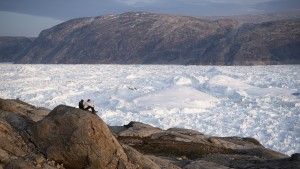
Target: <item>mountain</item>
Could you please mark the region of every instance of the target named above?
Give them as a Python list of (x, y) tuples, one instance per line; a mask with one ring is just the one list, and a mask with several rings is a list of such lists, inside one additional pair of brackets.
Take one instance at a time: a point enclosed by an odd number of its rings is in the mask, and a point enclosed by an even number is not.
[(224, 60), (225, 65), (253, 65), (276, 64), (300, 64), (300, 19), (295, 20), (265, 22), (260, 24), (244, 24), (236, 30), (231, 31), (226, 37), (215, 42), (214, 47), (215, 48), (209, 56), (213, 56), (216, 57), (216, 61), (224, 57), (225, 61)]
[(5, 36), (7, 37), (0, 37), (0, 62), (14, 62), (19, 58), (17, 57), (22, 56), (22, 52), (30, 46), (34, 40), (34, 38), (20, 37), (11, 37)]
[(200, 16), (199, 18), (215, 21), (215, 20), (224, 19), (233, 19), (238, 21), (240, 25), (244, 24), (245, 23), (261, 23), (266, 22), (283, 20), (298, 19), (300, 18), (300, 9), (293, 9), (295, 10), (282, 11), (274, 13), (257, 13), (240, 15), (224, 16)]
[(78, 64), (82, 63), (93, 64), (186, 64), (206, 65), (208, 64), (217, 65), (246, 65), (269, 64), (300, 64), (300, 19), (281, 20), (258, 23), (246, 23), (240, 24), (237, 19), (223, 18), (216, 20), (210, 20), (185, 16), (177, 16), (162, 14), (132, 12), (118, 15), (114, 15), (74, 19), (63, 23), (41, 32), (39, 36), (16, 63), (71, 64)]

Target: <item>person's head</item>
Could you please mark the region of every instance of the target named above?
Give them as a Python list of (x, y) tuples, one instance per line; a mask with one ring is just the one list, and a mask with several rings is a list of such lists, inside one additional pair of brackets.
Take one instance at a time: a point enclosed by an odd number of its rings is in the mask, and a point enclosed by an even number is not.
[(85, 100), (81, 99), (81, 103), (82, 102)]

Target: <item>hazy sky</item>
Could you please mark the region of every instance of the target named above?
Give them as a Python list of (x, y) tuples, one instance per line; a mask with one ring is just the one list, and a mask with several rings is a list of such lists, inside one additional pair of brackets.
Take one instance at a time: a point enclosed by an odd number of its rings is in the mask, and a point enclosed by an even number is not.
[(95, 16), (111, 14), (117, 14), (130, 11), (152, 12), (185, 15), (199, 16), (218, 15), (231, 15), (252, 13), (261, 12), (274, 12), (292, 9), (300, 9), (300, 0), (0, 0), (0, 36), (29, 36), (31, 37), (38, 36), (41, 30), (48, 28), (67, 20), (80, 17)]

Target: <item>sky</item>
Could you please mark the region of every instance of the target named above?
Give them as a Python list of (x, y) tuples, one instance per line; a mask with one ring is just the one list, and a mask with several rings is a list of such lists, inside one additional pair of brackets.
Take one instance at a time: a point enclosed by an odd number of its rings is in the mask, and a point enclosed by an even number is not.
[(18, 36), (37, 37), (41, 30), (46, 29), (63, 22), (74, 18), (85, 17), (89, 17), (102, 15), (117, 14), (134, 11), (145, 12), (166, 13), (170, 14), (196, 16), (223, 16), (267, 12), (275, 12), (293, 9), (300, 9), (300, 0), (25, 0), (0, 0), (0, 36)]

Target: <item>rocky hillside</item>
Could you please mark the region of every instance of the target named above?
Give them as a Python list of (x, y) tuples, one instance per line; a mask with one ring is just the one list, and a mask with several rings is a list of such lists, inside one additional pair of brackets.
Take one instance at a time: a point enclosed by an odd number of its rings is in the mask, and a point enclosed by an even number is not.
[(294, 154), (290, 157), (263, 147), (258, 141), (252, 138), (228, 137), (219, 137), (206, 135), (200, 132), (186, 129), (174, 128), (164, 130), (145, 124), (137, 122), (131, 122), (127, 125), (121, 126), (108, 126), (102, 121), (100, 117), (87, 111), (63, 105), (58, 106), (51, 111), (44, 108), (39, 108), (18, 100), (0, 99), (0, 168), (8, 169), (19, 168), (34, 169), (32, 168), (53, 169), (61, 169), (65, 168), (76, 169), (87, 168), (94, 169), (98, 168), (121, 169), (178, 169), (182, 168), (186, 169), (203, 168), (207, 169), (248, 168), (256, 169), (261, 168), (291, 168), (298, 169), (300, 165), (300, 154)]
[(292, 10), (284, 11), (279, 11), (275, 13), (257, 13), (241, 15), (223, 16), (202, 16), (198, 18), (201, 18), (206, 19), (214, 21), (215, 20), (226, 19), (230, 19), (237, 20), (239, 23), (241, 25), (245, 23), (260, 23), (273, 21), (288, 20), (295, 19), (299, 19), (300, 17), (300, 9), (296, 9)]
[(34, 38), (18, 37), (0, 37), (0, 62), (11, 62), (11, 63), (15, 62), (20, 58), (18, 57), (23, 56), (23, 54), (22, 52), (30, 46), (34, 40)]
[(214, 21), (190, 17), (148, 13), (125, 13), (120, 15), (113, 15), (88, 18), (83, 18), (71, 20), (43, 31), (40, 35), (17, 63), (62, 63), (77, 64), (81, 63), (96, 64), (192, 64), (206, 65), (208, 64), (219, 65), (229, 65), (276, 64), (300, 64), (300, 19), (296, 19), (280, 21), (273, 21), (255, 24), (253, 23), (240, 25), (237, 20), (231, 19), (222, 19)]

